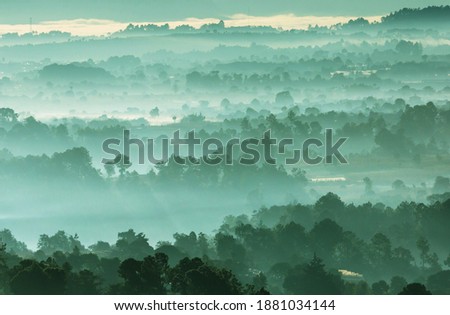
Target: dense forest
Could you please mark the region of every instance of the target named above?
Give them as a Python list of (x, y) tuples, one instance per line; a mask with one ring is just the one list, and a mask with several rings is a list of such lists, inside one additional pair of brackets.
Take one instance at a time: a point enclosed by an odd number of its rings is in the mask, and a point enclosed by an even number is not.
[(25, 244), (17, 240), (9, 230), (0, 231), (2, 243), (0, 260), (2, 293), (10, 294), (270, 294), (450, 294), (450, 253), (448, 249), (450, 210), (450, 200), (429, 205), (404, 202), (394, 209), (381, 204), (368, 203), (358, 206), (343, 203), (337, 195), (330, 193), (323, 196), (313, 205), (293, 204), (260, 209), (251, 215), (228, 216), (213, 235), (192, 232), (188, 234), (173, 234), (173, 241), (160, 241), (153, 247), (146, 236), (131, 229), (120, 233), (115, 243), (100, 241), (88, 247), (79, 242), (78, 236), (59, 231), (53, 235), (42, 234), (39, 238), (36, 252), (29, 250)]

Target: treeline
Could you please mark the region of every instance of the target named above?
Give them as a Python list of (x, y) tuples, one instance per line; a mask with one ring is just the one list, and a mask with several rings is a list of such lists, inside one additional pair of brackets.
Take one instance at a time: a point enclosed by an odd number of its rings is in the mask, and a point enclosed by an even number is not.
[[(371, 28), (376, 30), (381, 27), (398, 27), (417, 28), (433, 26), (437, 26), (441, 24), (447, 24), (450, 19), (450, 6), (430, 6), (423, 8), (404, 8), (400, 10), (381, 17), (381, 22), (375, 22), (371, 23), (367, 20), (363, 18), (358, 18), (345, 23), (339, 23), (330, 27), (324, 26), (311, 26), (306, 30), (283, 30), (269, 26), (228, 26), (221, 20), (216, 23), (205, 24), (197, 28), (187, 24), (177, 26), (172, 28), (166, 23), (161, 25), (153, 24), (130, 24), (124, 29), (109, 35), (112, 37), (127, 37), (148, 35), (155, 34), (256, 34), (293, 34), (329, 32), (350, 29), (367, 30)], [(45, 42), (51, 40), (67, 41), (73, 39), (83, 38), (83, 36), (75, 36), (70, 33), (55, 30), (45, 33), (30, 32), (25, 34), (11, 33), (3, 34), (0, 40), (7, 41), (29, 40), (35, 43)], [(88, 38), (96, 38), (93, 36), (88, 36)]]
[(383, 24), (393, 25), (397, 26), (403, 24), (408, 24), (420, 22), (429, 24), (448, 23), (450, 20), (450, 5), (444, 6), (431, 6), (420, 9), (406, 8), (400, 10), (383, 17), (381, 20)]
[[(5, 148), (0, 151), (0, 177), (10, 183), (4, 190), (13, 189), (18, 184), (22, 188), (41, 180), (50, 180), (57, 185), (70, 179), (69, 186), (78, 184), (107, 188), (116, 186), (126, 193), (131, 189), (136, 191), (155, 190), (178, 187), (192, 187), (194, 181), (201, 188), (240, 190), (246, 194), (257, 189), (258, 193), (268, 195), (303, 192), (308, 182), (304, 165), (289, 167), (264, 163), (257, 165), (241, 165), (236, 161), (230, 166), (223, 162), (212, 167), (203, 163), (197, 165), (190, 163), (183, 165), (175, 163), (173, 155), (151, 168), (139, 168), (137, 152), (131, 151), (130, 164), (124, 163), (127, 157), (119, 157), (119, 164), (93, 164), (93, 158), (97, 161), (107, 157), (105, 153), (99, 152), (101, 142), (108, 138), (122, 138), (124, 129), (131, 129), (133, 139), (155, 138), (155, 158), (161, 158), (160, 140), (178, 127), (183, 132), (196, 128), (196, 135), (202, 139), (216, 138), (225, 143), (236, 136), (242, 139), (250, 137), (260, 139), (266, 130), (270, 130), (273, 138), (294, 138), (294, 145), (287, 148), (287, 154), (279, 154), (280, 148), (273, 148), (273, 157), (284, 163), (286, 157), (291, 157), (293, 148), (301, 148), (301, 143), (309, 138), (324, 139), (324, 126), (334, 126), (334, 137), (348, 137), (347, 141), (342, 147), (344, 154), (349, 161), (364, 172), (376, 168), (382, 170), (397, 168), (402, 164), (432, 168), (448, 162), (448, 139), (444, 136), (450, 133), (450, 111), (447, 106), (438, 107), (430, 102), (424, 105), (409, 106), (402, 98), (394, 102), (381, 104), (375, 98), (367, 98), (366, 104), (382, 109), (386, 112), (352, 113), (333, 111), (323, 112), (313, 107), (308, 107), (302, 112), (288, 91), (277, 93), (275, 103), (284, 106), (282, 112), (276, 115), (265, 109), (256, 101), (243, 112), (237, 113), (235, 118), (229, 117), (220, 122), (206, 121), (204, 115), (188, 115), (167, 127), (151, 126), (144, 118), (127, 121), (109, 118), (102, 118), (89, 121), (74, 118), (48, 123), (39, 122), (31, 116), (21, 120), (13, 109), (0, 108), (0, 143)], [(431, 187), (425, 185), (426, 178), (416, 186), (407, 187), (402, 178), (392, 178), (392, 190), (385, 195), (394, 201), (413, 200), (425, 201), (432, 194), (440, 194), (450, 191), (445, 175)], [(374, 196), (371, 179), (364, 180), (366, 194)], [(222, 107), (238, 106), (225, 99), (221, 103)], [(263, 147), (258, 146), (260, 157), (264, 156)], [(367, 160), (375, 162), (368, 166)], [(358, 166), (354, 162), (365, 162)], [(240, 159), (238, 153), (233, 159)]]
[[(358, 113), (352, 113), (344, 111), (321, 111), (314, 107), (300, 108), (289, 91), (283, 91), (276, 94), (274, 104), (281, 107), (281, 112), (275, 114), (266, 109), (269, 103), (262, 103), (256, 99), (249, 104), (234, 104), (225, 98), (220, 105), (225, 111), (235, 108), (234, 113), (222, 114), (223, 121), (213, 122), (207, 121), (202, 114), (185, 115), (167, 127), (151, 126), (145, 117), (129, 121), (105, 117), (88, 121), (76, 118), (44, 123), (37, 120), (31, 116), (20, 120), (16, 112), (9, 108), (0, 108), (0, 143), (7, 149), (20, 152), (24, 155), (36, 152), (53, 152), (80, 146), (88, 148), (98, 148), (102, 141), (108, 138), (123, 138), (123, 130), (130, 129), (133, 137), (144, 139), (152, 135), (157, 137), (172, 136), (173, 131), (179, 129), (185, 132), (195, 129), (196, 135), (204, 139), (211, 137), (226, 141), (234, 137), (252, 137), (261, 138), (264, 132), (270, 129), (274, 137), (288, 137), (303, 141), (310, 137), (323, 137), (325, 126), (333, 126), (338, 136), (350, 138), (345, 148), (353, 152), (372, 150), (396, 157), (413, 156), (419, 154), (445, 155), (448, 150), (448, 140), (446, 135), (450, 133), (450, 105), (437, 106), (431, 102), (421, 105), (410, 106), (401, 97), (390, 104), (370, 97), (363, 101), (362, 106), (367, 106), (366, 110)], [(151, 115), (156, 115), (152, 109)]]
[[(450, 18), (450, 6), (430, 6), (423, 8), (404, 8), (385, 16), (381, 17), (381, 22), (375, 22), (371, 23), (363, 18), (359, 18), (355, 20), (351, 20), (347, 23), (334, 25), (330, 27), (324, 27), (310, 26), (309, 30), (314, 32), (328, 30), (334, 30), (342, 28), (368, 27), (391, 26), (400, 26), (419, 27), (425, 25), (447, 24)], [(137, 25), (129, 24), (125, 29), (113, 34), (113, 36), (142, 35), (155, 33), (164, 34), (172, 33), (177, 34), (228, 33), (266, 33), (266, 34), (297, 31), (298, 32), (303, 32), (298, 30), (282, 30), (268, 26), (251, 26), (227, 27), (221, 19), (218, 23), (205, 24), (197, 29), (189, 25), (181, 25), (171, 29), (167, 23), (162, 25), (151, 24), (143, 25)]]
[(76, 235), (72, 236), (60, 231), (53, 235), (40, 235), (36, 252), (29, 250), (25, 244), (17, 240), (9, 230), (0, 231), (1, 248), (0, 253), (0, 286), (3, 294), (269, 294), (412, 294), (450, 294), (450, 255), (448, 248), (450, 213), (450, 199), (429, 205), (404, 202), (395, 209), (378, 204), (366, 204), (359, 206), (343, 203), (338, 196), (329, 193), (312, 205), (295, 204), (261, 209), (250, 216), (228, 216), (214, 235), (175, 233), (173, 242), (161, 241), (152, 246), (145, 235), (131, 230), (119, 233), (117, 241), (112, 244), (102, 241), (85, 248)]

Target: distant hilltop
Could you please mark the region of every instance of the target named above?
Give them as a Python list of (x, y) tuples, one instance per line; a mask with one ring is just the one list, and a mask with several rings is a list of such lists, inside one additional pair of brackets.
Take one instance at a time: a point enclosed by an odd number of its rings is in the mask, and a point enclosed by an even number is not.
[(106, 36), (121, 37), (145, 36), (149, 34), (221, 34), (225, 33), (272, 34), (287, 32), (306, 32), (310, 31), (317, 32), (333, 30), (354, 31), (372, 31), (377, 32), (384, 29), (434, 29), (445, 32), (450, 24), (450, 5), (444, 6), (430, 6), (422, 8), (405, 8), (383, 16), (366, 16), (360, 17), (356, 16), (299, 16), (291, 12), (283, 15), (261, 16), (240, 15), (232, 16), (227, 16), (224, 20), (206, 17), (177, 20), (165, 19), (161, 16), (161, 20), (152, 20), (157, 22), (127, 22), (137, 20), (128, 20), (120, 22), (113, 20), (103, 20), (77, 19), (49, 22), (32, 25), (30, 19), (30, 24), (16, 25), (0, 24), (0, 38), (6, 41), (13, 42), (19, 39), (24, 39), (36, 42), (37, 38), (42, 42), (51, 40), (64, 41), (72, 37)]
[(405, 8), (390, 14), (381, 18), (381, 23), (390, 24), (405, 24), (423, 22), (432, 24), (443, 23), (450, 23), (450, 6), (449, 5), (445, 6), (431, 6), (421, 9), (417, 9)]
[[(380, 21), (370, 22), (366, 18), (351, 19), (347, 23), (334, 25), (330, 28), (358, 28), (363, 27), (380, 28), (392, 27), (415, 28), (426, 28), (446, 24), (450, 25), (450, 5), (445, 6), (431, 6), (423, 8), (404, 8), (382, 17)], [(163, 33), (167, 32), (184, 33), (191, 33), (195, 32), (206, 33), (235, 32), (258, 32), (265, 33), (269, 32), (273, 33), (282, 31), (280, 29), (270, 26), (236, 26), (228, 27), (224, 21), (221, 20), (216, 23), (205, 24), (197, 29), (190, 25), (181, 25), (171, 29), (168, 24), (143, 24), (137, 25), (129, 24), (125, 29), (115, 33), (115, 35), (136, 34), (140, 34), (148, 32), (153, 32)], [(321, 27), (311, 25), (309, 29), (327, 28), (331, 27)]]

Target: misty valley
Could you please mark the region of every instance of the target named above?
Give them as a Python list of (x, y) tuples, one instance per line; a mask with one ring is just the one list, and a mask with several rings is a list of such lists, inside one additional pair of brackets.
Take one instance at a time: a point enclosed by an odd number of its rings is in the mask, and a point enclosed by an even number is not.
[[(221, 20), (201, 27), (133, 24), (119, 31), (100, 36), (82, 36), (56, 30), (48, 33), (3, 33), (0, 42), (0, 294), (450, 294), (450, 6), (419, 9), (405, 9), (386, 15), (374, 23), (361, 18), (333, 25), (287, 30), (270, 26), (229, 26)], [(194, 130), (198, 146), (173, 148), (174, 134), (186, 140)], [(270, 159), (263, 141), (269, 130), (272, 137)], [(241, 141), (236, 145), (229, 145), (230, 138)], [(298, 156), (293, 164), (285, 161)], [(338, 143), (338, 152), (331, 146)]]

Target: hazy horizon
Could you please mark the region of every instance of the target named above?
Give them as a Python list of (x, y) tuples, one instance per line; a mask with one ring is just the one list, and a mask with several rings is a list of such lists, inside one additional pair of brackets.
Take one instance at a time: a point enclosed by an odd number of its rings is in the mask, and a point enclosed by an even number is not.
[(377, 2), (365, 0), (356, 2), (349, 0), (320, 0), (312, 2), (306, 1), (280, 0), (275, 3), (269, 0), (250, 0), (232, 1), (210, 0), (192, 0), (188, 2), (181, 0), (170, 0), (162, 2), (157, 0), (139, 0), (127, 1), (123, 0), (99, 1), (82, 0), (75, 2), (63, 2), (56, 0), (44, 0), (40, 1), (26, 0), (17, 1), (11, 0), (2, 0), (0, 4), (0, 11), (9, 13), (0, 17), (0, 24), (14, 24), (27, 23), (30, 17), (37, 23), (52, 20), (69, 20), (82, 18), (87, 19), (100, 19), (113, 20), (121, 22), (136, 21), (165, 21), (184, 20), (191, 17), (202, 19), (208, 18), (223, 19), (238, 14), (246, 14), (252, 16), (269, 16), (291, 14), (298, 16), (375, 16), (387, 14), (405, 7), (412, 8), (421, 8), (434, 5), (445, 5), (442, 1), (431, 0), (395, 1), (382, 0)]
[(29, 23), (7, 24), (0, 24), (0, 35), (10, 33), (24, 34), (29, 32), (44, 33), (55, 31), (68, 32), (76, 36), (100, 36), (119, 31), (125, 29), (129, 24), (138, 25), (145, 25), (149, 24), (160, 25), (168, 24), (171, 29), (181, 25), (187, 25), (198, 28), (206, 24), (217, 23), (222, 19), (226, 27), (259, 26), (268, 26), (285, 30), (304, 30), (311, 26), (324, 26), (329, 27), (340, 23), (344, 24), (353, 19), (363, 18), (371, 22), (379, 21), (383, 15), (375, 16), (297, 16), (291, 13), (290, 14), (267, 16), (253, 16), (240, 13), (220, 19), (216, 18), (199, 18), (191, 17), (181, 20), (173, 20), (161, 21), (157, 20), (145, 21), (134, 21), (122, 22), (114, 20), (96, 19), (80, 19), (43, 21), (36, 23), (31, 20), (25, 20)]

